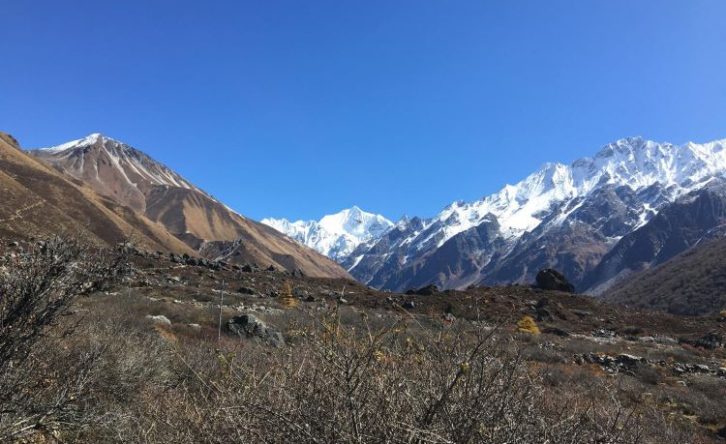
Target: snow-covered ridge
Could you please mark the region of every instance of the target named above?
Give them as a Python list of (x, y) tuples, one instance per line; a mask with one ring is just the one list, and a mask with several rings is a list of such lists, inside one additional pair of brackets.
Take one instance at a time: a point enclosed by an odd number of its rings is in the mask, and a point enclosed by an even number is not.
[[(726, 139), (700, 144), (690, 142), (680, 146), (669, 143), (659, 143), (632, 136), (603, 146), (593, 157), (580, 158), (569, 165), (558, 163), (548, 163), (516, 184), (504, 186), (500, 191), (473, 202), (454, 202), (432, 218), (418, 220), (416, 228), (408, 229), (408, 219), (402, 219), (395, 225), (381, 216), (376, 219), (356, 207), (323, 218), (319, 221), (289, 221), (285, 219), (264, 219), (262, 222), (340, 262), (347, 258), (362, 244), (372, 245), (393, 227), (408, 234), (396, 241), (397, 248), (407, 248), (410, 253), (430, 251), (439, 247), (458, 234), (487, 222), (497, 221), (500, 230), (499, 237), (511, 242), (538, 227), (545, 219), (550, 224), (561, 224), (578, 208), (579, 202), (604, 186), (627, 187), (638, 193), (656, 184), (664, 191), (666, 200), (672, 201), (685, 194), (703, 186), (714, 177), (726, 177)], [(636, 225), (632, 229), (646, 223), (658, 210), (644, 197)], [(361, 262), (359, 256), (354, 264)], [(378, 224), (370, 225), (374, 219)]]
[(99, 133), (93, 133), (83, 138), (67, 142), (63, 144), (55, 146), (42, 148), (38, 148), (37, 150), (46, 152), (51, 153), (58, 153), (83, 146), (91, 145), (96, 143), (102, 139), (112, 140), (114, 139), (107, 138)]
[(670, 191), (672, 200), (698, 187), (713, 176), (723, 176), (726, 171), (726, 139), (702, 144), (689, 143), (679, 146), (668, 143), (659, 143), (636, 137), (619, 140), (604, 147), (592, 158), (582, 158), (569, 165), (549, 163), (523, 180), (514, 185), (507, 185), (498, 192), (473, 203), (456, 202), (446, 208), (432, 220), (442, 222), (443, 234), (438, 243), (442, 244), (455, 235), (480, 224), (488, 214), (493, 214), (500, 223), (503, 237), (511, 239), (537, 227), (554, 204), (585, 196), (603, 185), (627, 186), (637, 192), (655, 184), (659, 184)]
[(312, 248), (323, 254), (336, 260), (341, 260), (349, 255), (361, 244), (379, 239), (386, 232), (391, 229), (394, 225), (391, 221), (380, 215), (366, 212), (357, 207), (357, 205), (334, 214), (325, 216), (318, 221), (304, 221), (300, 220), (293, 222), (286, 219), (265, 218), (261, 222), (285, 234), (299, 242)]
[[(128, 174), (135, 174), (155, 185), (163, 185), (180, 188), (200, 190), (174, 171), (140, 151), (126, 144), (99, 133), (92, 133), (86, 137), (68, 142), (60, 145), (32, 150), (44, 155), (48, 155), (58, 158), (63, 158), (78, 155), (88, 148), (95, 147), (104, 151), (108, 158), (130, 184), (136, 185), (135, 181), (130, 178)], [(76, 163), (79, 172), (83, 169), (84, 161)]]

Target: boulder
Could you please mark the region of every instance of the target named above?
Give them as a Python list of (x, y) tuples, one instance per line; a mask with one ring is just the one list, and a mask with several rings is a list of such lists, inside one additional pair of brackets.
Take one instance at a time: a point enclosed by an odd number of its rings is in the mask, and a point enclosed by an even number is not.
[(171, 322), (166, 316), (162, 315), (146, 315), (146, 319), (150, 319), (153, 323), (158, 324), (171, 326)]
[(307, 297), (309, 295), (308, 291), (302, 288), (297, 287), (292, 290), (292, 295), (297, 298), (303, 299)]
[(226, 325), (228, 330), (242, 338), (257, 339), (268, 344), (278, 347), (285, 345), (284, 339), (281, 333), (267, 325), (267, 324), (252, 314), (242, 314), (242, 315), (234, 317), (228, 321)]
[(566, 278), (563, 274), (553, 269), (542, 269), (536, 276), (536, 283), (535, 287), (544, 290), (560, 291), (564, 292), (573, 293), (575, 292), (575, 288)]
[(402, 307), (405, 309), (410, 310), (415, 308), (415, 303), (412, 301), (406, 301), (402, 303)]

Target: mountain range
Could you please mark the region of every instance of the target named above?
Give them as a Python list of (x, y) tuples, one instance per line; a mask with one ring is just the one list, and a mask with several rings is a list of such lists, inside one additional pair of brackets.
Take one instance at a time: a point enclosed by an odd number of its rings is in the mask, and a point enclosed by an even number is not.
[(266, 226), (238, 214), (175, 172), (138, 150), (124, 143), (97, 133), (56, 146), (24, 152), (13, 137), (3, 132), (0, 136), (0, 183), (3, 198), (0, 204), (0, 236), (12, 239), (28, 239), (60, 232), (80, 234), (94, 242), (110, 245), (129, 239), (147, 249), (239, 263), (246, 263), (304, 273), (311, 276), (348, 278), (349, 274), (332, 260)]
[[(564, 273), (579, 291), (632, 305), (652, 305), (679, 313), (706, 313), (712, 301), (721, 301), (720, 289), (704, 283), (721, 281), (719, 248), (726, 237), (726, 141), (677, 145), (636, 138), (622, 139), (602, 147), (595, 155), (568, 164), (549, 163), (517, 183), (474, 202), (454, 202), (433, 217), (405, 217), (395, 222), (355, 206), (312, 222), (270, 218), (257, 222), (242, 216), (176, 172), (132, 146), (97, 133), (56, 146), (24, 151), (12, 136), (0, 132), (0, 187), (4, 195), (0, 207), (0, 238), (28, 239), (59, 232), (76, 232), (93, 241), (111, 245), (129, 238), (147, 249), (301, 272), (314, 277), (354, 278), (374, 288), (400, 291), (434, 284), (443, 289), (531, 283), (539, 270), (552, 267)], [(673, 279), (674, 270), (688, 266), (693, 280)], [(699, 260), (712, 265), (699, 268)], [(683, 297), (697, 302), (684, 304)]]
[(381, 233), (358, 234), (367, 241), (334, 253), (319, 247), (331, 241), (317, 237), (314, 242), (296, 234), (288, 224), (265, 221), (271, 225), (338, 261), (357, 279), (373, 287), (397, 291), (434, 284), (442, 288), (462, 288), (472, 285), (531, 283), (541, 268), (555, 268), (564, 272), (580, 291), (600, 294), (633, 273), (662, 263), (711, 236), (726, 220), (720, 205), (726, 168), (726, 140), (678, 145), (634, 137), (619, 140), (603, 147), (592, 157), (581, 158), (570, 164), (549, 163), (516, 184), (504, 186), (500, 191), (473, 202), (454, 202), (432, 218), (415, 217), (402, 219)]

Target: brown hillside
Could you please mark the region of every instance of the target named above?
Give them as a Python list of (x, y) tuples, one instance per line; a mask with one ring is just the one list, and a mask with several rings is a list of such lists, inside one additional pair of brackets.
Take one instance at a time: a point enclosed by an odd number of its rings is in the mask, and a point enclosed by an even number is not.
[(169, 234), (162, 226), (136, 214), (103, 198), (81, 184), (73, 182), (60, 173), (49, 168), (41, 162), (21, 151), (16, 140), (4, 133), (0, 139), (0, 189), (2, 193), (0, 204), (0, 234), (9, 238), (28, 238), (62, 232), (77, 233), (99, 243), (112, 245), (126, 239), (131, 239), (149, 248), (186, 252), (191, 251), (187, 246)]
[(698, 315), (716, 313), (726, 308), (726, 239), (722, 238), (700, 244), (657, 267), (632, 275), (618, 288), (604, 295), (605, 301), (641, 307), (657, 309), (676, 314)]
[(55, 169), (85, 185), (115, 203), (117, 207), (127, 207), (126, 213), (138, 212), (136, 218), (142, 217), (163, 226), (167, 234), (186, 244), (186, 248), (212, 259), (223, 259), (236, 262), (251, 262), (266, 267), (271, 266), (292, 271), (299, 270), (308, 275), (319, 277), (351, 278), (344, 269), (328, 258), (293, 241), (280, 233), (236, 213), (177, 173), (133, 147), (98, 134), (92, 134), (85, 138), (50, 149), (33, 150), (32, 154)]

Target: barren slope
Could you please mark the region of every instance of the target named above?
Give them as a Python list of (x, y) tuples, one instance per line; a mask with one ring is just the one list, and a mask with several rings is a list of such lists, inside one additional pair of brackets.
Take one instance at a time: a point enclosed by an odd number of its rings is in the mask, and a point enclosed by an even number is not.
[(350, 278), (346, 271), (330, 259), (306, 247), (300, 245), (278, 232), (238, 214), (172, 170), (131, 146), (98, 134), (92, 134), (85, 138), (54, 147), (32, 151), (33, 155), (62, 172), (86, 184), (98, 193), (143, 215), (147, 218), (162, 225), (166, 230), (193, 250), (213, 259), (224, 259), (239, 262), (253, 262), (265, 267), (270, 265), (292, 271), (297, 269), (310, 276)]
[(185, 244), (169, 234), (165, 228), (132, 211), (98, 195), (92, 190), (52, 169), (22, 151), (12, 137), (2, 133), (0, 137), (0, 192), (2, 196), (0, 203), (0, 234), (10, 238), (27, 238), (65, 232), (79, 234), (99, 243), (114, 244), (129, 238), (149, 248), (162, 249), (183, 253), (192, 251)]

